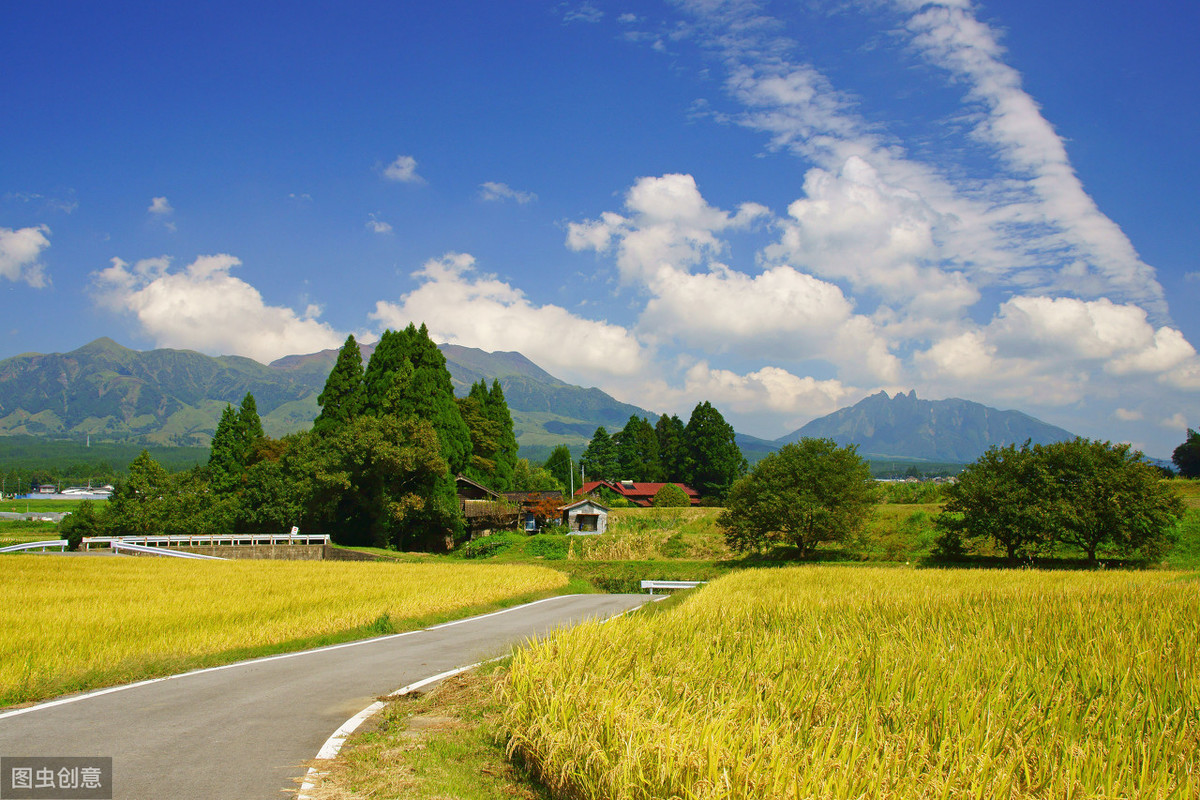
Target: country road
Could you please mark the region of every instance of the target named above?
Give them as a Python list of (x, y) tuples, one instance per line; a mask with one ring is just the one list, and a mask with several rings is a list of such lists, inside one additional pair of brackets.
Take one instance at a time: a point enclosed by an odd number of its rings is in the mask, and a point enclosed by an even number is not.
[(513, 644), (589, 617), (608, 617), (644, 604), (646, 595), (577, 595), (560, 597), (418, 631), (240, 663), (53, 701), (29, 708), (0, 713), (0, 756), (112, 756), (114, 800), (264, 800), (286, 797), (304, 771), (299, 764), (315, 756), (323, 743), (343, 722), (382, 695), (438, 673), (505, 653)]

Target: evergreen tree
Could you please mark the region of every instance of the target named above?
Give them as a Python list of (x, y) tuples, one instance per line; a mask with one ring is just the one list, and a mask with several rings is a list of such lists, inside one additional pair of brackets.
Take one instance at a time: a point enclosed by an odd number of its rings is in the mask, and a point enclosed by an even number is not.
[[(376, 415), (391, 414), (403, 418), (414, 417), (428, 421), (437, 433), (442, 453), (453, 475), (463, 471), (469, 461), (472, 451), (470, 431), (463, 419), (456, 402), (450, 375), (445, 365), (445, 358), (432, 341), (424, 324), (418, 330), (412, 323), (402, 332), (384, 331), (364, 373), (364, 413)], [(398, 382), (394, 380), (397, 373), (405, 370), (406, 363), (412, 374), (406, 380)]]
[(226, 405), (212, 439), (208, 468), (214, 484), (219, 490), (231, 487), (241, 469), (241, 448), (238, 415), (230, 405)]
[(595, 432), (581, 459), (581, 463), (588, 478), (592, 480), (612, 480), (619, 479), (617, 475), (619, 468), (615, 446), (605, 428), (601, 425)]
[(356, 417), (362, 411), (364, 373), (360, 349), (353, 335), (349, 335), (340, 351), (336, 362), (328, 377), (323, 390), (317, 399), (321, 411), (314, 423), (314, 430), (321, 432), (346, 424)]
[(660, 462), (658, 441), (655, 429), (649, 423), (647, 419), (632, 414), (624, 428), (613, 437), (616, 444), (617, 459), (621, 479), (626, 480), (655, 482), (663, 480), (663, 470)]
[(655, 426), (655, 431), (658, 443), (660, 465), (662, 476), (661, 480), (679, 482), (691, 485), (691, 478), (688, 474), (686, 452), (684, 441), (685, 426), (678, 416), (665, 414), (660, 417)]
[[(467, 464), (463, 471), (464, 475), (494, 490), (501, 491), (496, 473), (499, 456), (501, 434), (498, 424), (489, 416), (487, 405), (489, 397), (485, 382), (481, 381), (473, 385), (468, 396), (457, 400), (459, 411), (469, 430), (472, 444), (472, 452)], [(511, 473), (507, 478), (511, 483)]]
[(582, 485), (582, 478), (577, 465), (574, 461), (569, 447), (564, 444), (556, 445), (543, 464), (543, 468), (552, 475), (557, 482), (564, 490), (569, 492), (572, 488), (577, 489)]
[(238, 430), (242, 448), (242, 463), (246, 464), (253, 448), (261, 440), (265, 438), (264, 430), (258, 413), (254, 396), (248, 392), (242, 400), (238, 416)]
[(141, 536), (162, 533), (162, 523), (169, 510), (170, 500), (170, 477), (164, 468), (150, 456), (147, 450), (143, 450), (129, 466), (127, 478), (119, 480), (106, 505), (103, 521), (104, 532), (109, 535)]
[(512, 416), (499, 380), (494, 380), (488, 395), (488, 401), (486, 405), (488, 415), (498, 427), (500, 437), (496, 454), (496, 487), (498, 491), (508, 491), (511, 487), (515, 468), (518, 457), (519, 446), (515, 435)]
[(725, 420), (717, 409), (706, 401), (694, 408), (684, 432), (688, 471), (691, 478), (691, 486), (703, 496), (723, 500), (735, 480), (747, 472), (748, 464), (736, 442), (734, 429)]

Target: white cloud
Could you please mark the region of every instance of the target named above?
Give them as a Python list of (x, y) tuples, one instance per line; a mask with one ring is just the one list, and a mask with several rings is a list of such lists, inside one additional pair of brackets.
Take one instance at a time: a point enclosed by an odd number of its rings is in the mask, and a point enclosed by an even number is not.
[(687, 396), (707, 399), (719, 407), (726, 408), (735, 413), (753, 413), (768, 410), (783, 414), (803, 413), (813, 417), (833, 412), (862, 394), (861, 390), (849, 387), (837, 380), (817, 380), (811, 377), (799, 377), (779, 367), (767, 367), (742, 375), (729, 370), (713, 369), (703, 360), (687, 370), (684, 391)]
[(1188, 419), (1181, 411), (1167, 418), (1163, 419), (1159, 422), (1160, 426), (1166, 428), (1178, 431), (1185, 435), (1188, 428)]
[(149, 213), (157, 215), (164, 216), (172, 214), (174, 210), (167, 198), (165, 196), (153, 197), (151, 203), (147, 210)]
[(400, 155), (384, 169), (383, 174), (389, 180), (406, 183), (423, 183), (424, 179), (416, 173), (417, 163), (416, 159), (409, 155)]
[(43, 266), (39, 262), (40, 254), (51, 245), (48, 236), (52, 231), (45, 225), (13, 229), (0, 227), (0, 277), (13, 282), (22, 281), (34, 288), (43, 288), (49, 284)]
[(583, 319), (556, 305), (535, 305), (518, 289), (492, 275), (476, 272), (474, 258), (464, 253), (449, 253), (439, 259), (429, 260), (414, 276), (422, 285), (402, 297), (399, 303), (379, 301), (370, 317), (387, 327), (400, 328), (412, 322), (426, 324), (434, 340), (485, 349), (518, 351), (559, 377), (588, 385), (595, 385), (598, 377), (639, 375), (648, 367), (648, 352), (627, 329), (606, 322)]
[(564, 21), (568, 23), (575, 22), (580, 22), (592, 24), (600, 22), (604, 16), (604, 12), (590, 2), (583, 2), (576, 6), (572, 6), (567, 3), (560, 3), (558, 7)]
[(496, 182), (484, 182), (480, 187), (480, 198), (487, 201), (513, 200), (519, 204), (523, 205), (537, 200), (537, 195), (531, 192), (515, 190), (504, 183)]
[(1120, 421), (1129, 422), (1141, 421), (1145, 416), (1141, 411), (1122, 408), (1117, 408), (1114, 412), (1113, 416)]
[(256, 288), (229, 273), (242, 262), (231, 255), (202, 256), (180, 271), (171, 271), (169, 258), (146, 259), (131, 265), (115, 257), (110, 267), (92, 274), (102, 304), (115, 311), (132, 314), (157, 346), (193, 349), (212, 354), (238, 354), (266, 363), (288, 354), (309, 353), (340, 346), (345, 336), (315, 318), (318, 307), (310, 306), (303, 316), (286, 307), (267, 305)]
[(390, 223), (378, 219), (375, 214), (370, 214), (366, 226), (368, 229), (377, 234), (389, 234), (393, 232), (393, 227)]

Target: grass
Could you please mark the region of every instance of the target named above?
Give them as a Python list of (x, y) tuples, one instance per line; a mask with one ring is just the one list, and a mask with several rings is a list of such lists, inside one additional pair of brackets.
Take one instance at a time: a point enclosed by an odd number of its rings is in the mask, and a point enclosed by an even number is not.
[(37, 700), (64, 693), (167, 674), (258, 656), (411, 629), (560, 591), (569, 582), (564, 574), (537, 566), (448, 563), (314, 562), (270, 561), (199, 562), (170, 559), (0, 555), (0, 630), (4, 630), (4, 647), (0, 652), (0, 706)]
[(307, 795), (314, 800), (343, 800), (347, 798), (400, 797), (416, 800), (515, 800), (537, 800), (551, 796), (524, 771), (506, 758), (504, 740), (500, 733), (500, 706), (496, 689), (508, 671), (503, 664), (493, 663), (445, 680), (428, 694), (417, 693), (392, 700), (373, 721), (375, 728), (348, 739), (337, 759), (310, 763), (323, 775)]
[(576, 627), (515, 655), (503, 697), (511, 745), (560, 796), (587, 798), (941, 798), (1196, 797), (1200, 792), (1200, 586), (1174, 573), (896, 570), (823, 566), (746, 571), (727, 576), (659, 613)]
[[(74, 512), (83, 500), (47, 499), (32, 498), (34, 499), (21, 499), (0, 501), (0, 512), (32, 513), (47, 512)], [(92, 501), (96, 502), (107, 502), (105, 501)]]
[(0, 547), (16, 544), (30, 542), (54, 540), (61, 538), (56, 524), (36, 521), (0, 519)]

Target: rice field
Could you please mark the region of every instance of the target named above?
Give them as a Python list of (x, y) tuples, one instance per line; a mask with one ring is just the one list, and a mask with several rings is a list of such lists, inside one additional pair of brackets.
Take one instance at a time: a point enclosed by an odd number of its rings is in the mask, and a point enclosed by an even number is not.
[(1175, 572), (949, 571), (830, 567), (794, 567), (740, 572), (721, 578), (671, 608), (567, 630), (515, 656), (503, 693), (510, 750), (530, 762), (557, 793), (571, 798), (867, 798), (897, 800), (931, 798), (1200, 798), (1200, 581)]
[(321, 637), (350, 638), (402, 630), (535, 593), (551, 593), (567, 584), (565, 575), (539, 566), (448, 563), (310, 562), (296, 561), (192, 561), (148, 558), (0, 555), (0, 705), (39, 699), (69, 691), (164, 674), (241, 657), (318, 643)]

